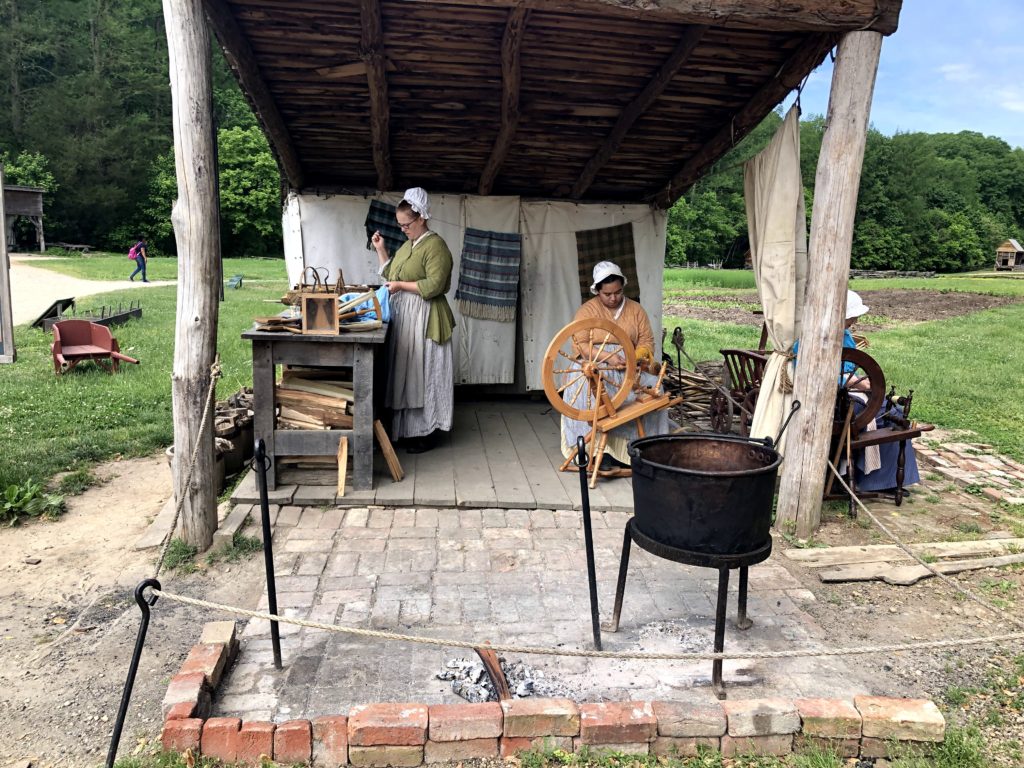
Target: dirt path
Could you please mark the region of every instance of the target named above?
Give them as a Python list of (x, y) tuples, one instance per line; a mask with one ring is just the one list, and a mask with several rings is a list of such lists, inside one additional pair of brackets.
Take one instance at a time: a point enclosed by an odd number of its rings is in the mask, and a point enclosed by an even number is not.
[[(0, 531), (0, 767), (14, 760), (31, 761), (32, 767), (100, 765), (105, 757), (141, 616), (132, 594), (137, 583), (153, 574), (157, 550), (136, 550), (133, 546), (171, 495), (171, 476), (163, 455), (108, 463), (94, 470), (104, 483), (68, 500), (68, 513), (56, 522), (36, 522)], [(128, 756), (141, 740), (159, 735), (161, 702), (169, 678), (176, 672), (204, 622), (222, 618), (164, 601), (156, 605), (121, 742), (119, 757)], [(161, 575), (161, 584), (172, 591), (197, 596), (218, 596), (230, 602), (245, 600), (245, 586), (259, 581), (244, 574), (259, 562), (255, 559), (240, 565), (213, 567), (194, 576)]]
[(98, 281), (81, 279), (30, 265), (46, 258), (21, 254), (12, 254), (10, 272), (12, 296), (13, 320), (14, 325), (32, 322), (56, 300), (66, 298), (78, 298), (96, 294), (141, 287), (146, 288), (173, 285), (176, 281), (152, 281), (145, 283), (128, 281), (127, 277), (131, 270), (126, 266), (125, 279), (116, 281)]

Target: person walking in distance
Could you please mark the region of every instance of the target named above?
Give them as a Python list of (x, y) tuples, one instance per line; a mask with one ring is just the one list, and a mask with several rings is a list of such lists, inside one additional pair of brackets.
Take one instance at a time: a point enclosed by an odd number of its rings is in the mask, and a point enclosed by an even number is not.
[(146, 271), (147, 268), (148, 256), (147, 246), (144, 238), (140, 236), (132, 247), (129, 252), (129, 258), (136, 262), (136, 268), (131, 274), (129, 280), (134, 281), (136, 275), (141, 272), (142, 278), (142, 282), (148, 283)]

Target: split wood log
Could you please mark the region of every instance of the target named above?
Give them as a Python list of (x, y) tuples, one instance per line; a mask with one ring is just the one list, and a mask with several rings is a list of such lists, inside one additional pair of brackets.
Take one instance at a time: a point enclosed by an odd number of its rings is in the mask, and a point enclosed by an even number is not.
[[(823, 583), (849, 582), (879, 580), (891, 585), (909, 586), (934, 575), (929, 569), (919, 564), (895, 566), (885, 563), (866, 563), (854, 565), (844, 566), (833, 569), (821, 571), (818, 576)], [(931, 563), (932, 568), (943, 574), (950, 574), (974, 570), (1024, 563), (1024, 554), (1012, 554), (994, 557)]]
[[(786, 549), (782, 552), (787, 558), (813, 568), (865, 563), (911, 561), (911, 557), (896, 545), (886, 544), (882, 545), (845, 546), (801, 549)], [(1007, 538), (954, 542), (931, 542), (911, 545), (911, 549), (920, 557), (951, 558), (990, 555), (1013, 554), (1015, 550), (1024, 550), (1024, 538)]]
[(337, 398), (350, 402), (354, 402), (354, 390), (332, 382), (322, 381), (311, 381), (285, 372), (278, 386), (279, 389), (297, 391)]
[(342, 436), (339, 441), (339, 446), (337, 454), (337, 487), (336, 491), (338, 496), (345, 496), (347, 466), (348, 460), (348, 437)]
[(404, 472), (399, 461), (397, 456), (394, 451), (390, 440), (380, 420), (375, 420), (373, 424), (375, 435), (386, 460), (391, 475), (394, 482), (400, 482), (404, 477)]

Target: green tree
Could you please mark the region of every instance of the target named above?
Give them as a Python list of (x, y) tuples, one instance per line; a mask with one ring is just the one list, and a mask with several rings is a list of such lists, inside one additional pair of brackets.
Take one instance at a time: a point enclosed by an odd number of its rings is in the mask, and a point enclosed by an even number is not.
[[(222, 251), (224, 256), (259, 256), (279, 253), (281, 216), (279, 174), (265, 138), (259, 128), (235, 128), (221, 129), (218, 134), (218, 148)], [(141, 223), (136, 228), (146, 233), (160, 251), (171, 253), (175, 251), (174, 234), (170, 216), (177, 190), (173, 150), (167, 150), (153, 164), (150, 171), (151, 178), (146, 203), (140, 216)]]

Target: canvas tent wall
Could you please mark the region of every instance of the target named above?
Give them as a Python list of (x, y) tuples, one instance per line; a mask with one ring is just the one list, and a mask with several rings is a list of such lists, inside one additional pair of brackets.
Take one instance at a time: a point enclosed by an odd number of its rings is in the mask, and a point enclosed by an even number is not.
[[(576, 243), (576, 232), (631, 224), (641, 303), (649, 307), (656, 343), (660, 343), (663, 264), (667, 215), (664, 211), (641, 204), (579, 204), (556, 201), (527, 201), (515, 196), (431, 195), (432, 218), (429, 225), (443, 237), (452, 251), (455, 263), (448, 300), (457, 316), (454, 343), (456, 384), (516, 385), (519, 390), (541, 390), (540, 364), (550, 339), (572, 318), (581, 301)], [(376, 253), (366, 247), (364, 223), (373, 198), (395, 205), (401, 200), (401, 192), (371, 196), (295, 194), (290, 194), (284, 211), (285, 253), (290, 283), (295, 284), (306, 266), (327, 267), (333, 280), (341, 267), (348, 283), (380, 283)], [(461, 316), (455, 299), (465, 228), (519, 233), (522, 237), (518, 322), (502, 322)], [(517, 361), (523, 374), (516, 380)]]

